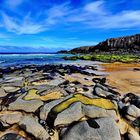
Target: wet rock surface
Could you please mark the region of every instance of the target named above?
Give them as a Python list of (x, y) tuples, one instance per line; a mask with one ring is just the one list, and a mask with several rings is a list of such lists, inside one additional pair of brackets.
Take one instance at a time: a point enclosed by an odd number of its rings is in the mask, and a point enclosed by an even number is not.
[(33, 65), (21, 67), (12, 67), (0, 69), (0, 136), (0, 140), (71, 140), (120, 140), (140, 140), (140, 97), (132, 93), (121, 95), (106, 83), (105, 77), (94, 74), (95, 66), (86, 64), (80, 65), (68, 65), (47, 65), (37, 66)]

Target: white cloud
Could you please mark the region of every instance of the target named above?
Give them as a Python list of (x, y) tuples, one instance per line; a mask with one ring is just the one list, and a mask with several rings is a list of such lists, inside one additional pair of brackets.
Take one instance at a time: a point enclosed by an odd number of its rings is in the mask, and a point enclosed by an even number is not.
[(11, 17), (10, 17), (4, 13), (2, 13), (3, 20), (4, 24), (4, 27), (9, 31), (17, 31), (15, 30), (21, 27), (18, 25), (19, 24), (15, 22), (17, 21), (13, 21), (15, 20)]
[(17, 33), (18, 34), (35, 34), (40, 32), (46, 30), (46, 26), (40, 23), (41, 24), (33, 22), (32, 22), (30, 18), (30, 14), (29, 14), (26, 16), (25, 16), (23, 20), (15, 20), (15, 18), (11, 17), (4, 13), (2, 13), (3, 20), (4, 24), (4, 26), (8, 31)]
[(29, 13), (26, 17), (25, 15), (25, 18), (24, 18), (22, 23), (20, 23), (20, 28), (17, 28), (17, 32), (20, 34), (35, 34), (43, 31), (47, 29), (47, 28), (44, 24), (40, 23), (37, 23), (32, 21), (31, 16)]
[[(110, 11), (109, 12), (105, 6), (105, 1), (101, 0), (102, 1), (98, 0), (100, 1), (94, 1), (96, 2), (89, 3), (86, 5), (81, 9), (76, 10), (72, 15), (68, 15), (70, 16), (65, 19), (71, 23), (76, 23), (83, 28), (99, 29), (125, 29), (140, 28), (140, 10), (126, 10), (115, 13), (115, 14)], [(82, 26), (83, 25), (85, 26)]]
[(139, 28), (140, 24), (140, 10), (136, 10), (138, 11), (123, 11), (114, 15), (111, 14), (106, 16), (102, 16), (101, 19), (89, 20), (86, 22), (84, 23), (88, 25), (89, 25), (90, 28), (95, 28), (110, 29), (122, 29), (129, 28), (127, 29), (134, 28)]
[[(43, 10), (45, 11), (36, 11), (33, 15), (32, 11), (28, 11), (28, 13), (24, 15), (21, 16), (23, 17), (12, 16), (12, 17), (7, 14), (8, 13), (1, 12), (2, 17), (3, 21), (0, 23), (3, 23), (3, 28), (6, 28), (9, 32), (13, 32), (17, 34), (35, 34), (55, 28), (55, 26), (61, 26), (65, 25), (66, 28), (68, 24), (70, 28), (71, 27), (76, 28), (75, 23), (79, 27), (84, 29), (88, 28), (95, 29), (101, 28), (99, 29), (127, 29), (140, 28), (140, 10), (126, 10), (115, 13), (113, 13), (107, 9), (106, 4), (107, 4), (105, 0), (100, 0), (92, 2), (86, 4), (81, 7), (77, 8), (72, 7), (69, 2), (66, 2), (58, 5), (54, 5), (50, 8), (46, 9)], [(8, 4), (14, 7), (17, 7), (23, 3), (23, 0), (11, 0), (7, 0)], [(40, 20), (36, 20), (39, 18), (40, 16)]]
[(70, 12), (71, 7), (70, 9), (69, 4), (69, 2), (65, 2), (65, 3), (59, 5), (55, 5), (46, 11), (46, 16), (45, 23), (48, 25), (53, 25), (57, 23), (58, 22), (62, 23), (61, 20), (64, 20), (64, 17), (69, 16)]
[(106, 12), (106, 10), (104, 8), (104, 1), (100, 0), (102, 1), (97, 1), (89, 3), (88, 4), (84, 6), (84, 10), (88, 12), (90, 12), (96, 14), (105, 14)]
[[(1, 12), (1, 13), (3, 20), (3, 27), (5, 27), (9, 32), (13, 32), (17, 34), (33, 34), (40, 33), (40, 32), (48, 30), (53, 25), (57, 24), (57, 22), (58, 22), (62, 23), (60, 19), (67, 15), (69, 11), (69, 8), (67, 7), (68, 3), (64, 3), (60, 5), (56, 5), (52, 7), (43, 13), (41, 12), (36, 14), (35, 12), (33, 17), (31, 14), (31, 12), (29, 12), (23, 17), (22, 18), (12, 17), (7, 14), (3, 12)], [(34, 21), (40, 16), (40, 17), (43, 16), (45, 17), (43, 19), (39, 21)]]

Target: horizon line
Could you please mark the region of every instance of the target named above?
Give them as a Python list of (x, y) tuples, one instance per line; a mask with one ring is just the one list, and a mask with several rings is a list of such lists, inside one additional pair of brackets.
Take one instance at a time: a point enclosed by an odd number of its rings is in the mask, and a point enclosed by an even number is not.
[(58, 52), (0, 52), (0, 54), (56, 54)]

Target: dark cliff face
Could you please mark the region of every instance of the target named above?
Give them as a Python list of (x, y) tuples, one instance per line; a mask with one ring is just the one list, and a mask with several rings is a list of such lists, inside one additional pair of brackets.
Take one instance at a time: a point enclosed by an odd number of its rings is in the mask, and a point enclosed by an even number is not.
[(75, 48), (69, 51), (71, 53), (89, 53), (90, 49), (95, 47), (93, 46), (82, 46), (84, 47)]
[(128, 36), (116, 38), (107, 39), (107, 40), (100, 43), (94, 46), (88, 46), (76, 48), (70, 51), (72, 53), (84, 53), (101, 52), (113, 52), (122, 53), (124, 52), (129, 53), (140, 52), (140, 34), (135, 34), (137, 35), (129, 36)]
[(68, 51), (66, 50), (61, 50), (56, 53), (68, 53)]

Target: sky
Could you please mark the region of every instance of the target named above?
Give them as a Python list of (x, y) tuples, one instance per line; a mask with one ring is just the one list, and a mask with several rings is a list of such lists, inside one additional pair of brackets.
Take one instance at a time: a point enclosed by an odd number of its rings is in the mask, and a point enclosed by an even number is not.
[(102, 41), (106, 40), (108, 38), (117, 37), (136, 34), (140, 32), (140, 0), (0, 0), (0, 52), (54, 52), (60, 50), (68, 50), (80, 46), (95, 45)]

